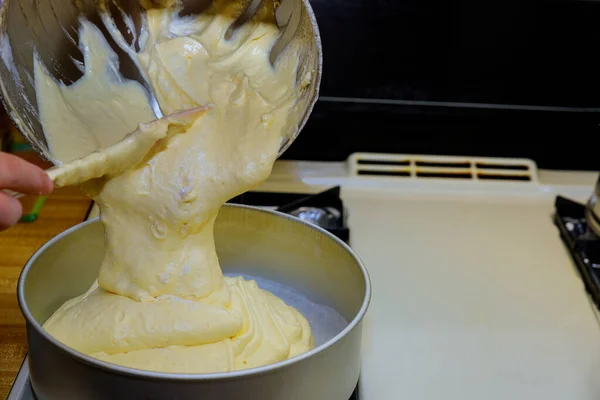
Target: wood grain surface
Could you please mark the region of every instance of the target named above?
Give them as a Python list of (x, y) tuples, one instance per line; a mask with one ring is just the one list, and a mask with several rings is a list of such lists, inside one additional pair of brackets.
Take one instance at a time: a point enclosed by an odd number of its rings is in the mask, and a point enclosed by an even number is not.
[(16, 294), (17, 281), (22, 268), (32, 254), (47, 241), (56, 235), (84, 220), (91, 203), (90, 199), (86, 197), (76, 188), (62, 188), (54, 191), (48, 198), (37, 220), (30, 223), (20, 223), (8, 230), (0, 233), (0, 398), (6, 398), (27, 350), (24, 321), (17, 303)]

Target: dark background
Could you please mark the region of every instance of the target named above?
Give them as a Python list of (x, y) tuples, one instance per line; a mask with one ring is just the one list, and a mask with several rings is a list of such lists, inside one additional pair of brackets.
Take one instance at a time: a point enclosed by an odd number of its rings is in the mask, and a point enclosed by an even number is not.
[(283, 157), (287, 159), (341, 160), (358, 151), (513, 157), (531, 157), (543, 168), (599, 170), (600, 166), (594, 145), (600, 136), (600, 2), (575, 0), (509, 0), (499, 1), (477, 0), (311, 0), (322, 35), (324, 63), (321, 97), (305, 129)]

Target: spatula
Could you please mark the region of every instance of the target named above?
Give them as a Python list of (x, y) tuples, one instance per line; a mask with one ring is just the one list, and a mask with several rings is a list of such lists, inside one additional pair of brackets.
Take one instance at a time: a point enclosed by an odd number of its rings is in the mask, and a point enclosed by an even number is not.
[[(206, 113), (209, 108), (199, 107), (193, 109), (171, 114), (163, 118), (158, 119), (145, 124), (139, 124), (139, 128), (128, 134), (120, 141), (104, 149), (96, 151), (84, 157), (50, 168), (46, 172), (53, 181), (56, 187), (78, 185), (93, 179), (109, 175), (115, 176), (134, 166), (141, 161), (158, 141), (182, 133), (198, 119)], [(23, 197), (23, 194), (8, 190), (2, 190), (15, 198)]]

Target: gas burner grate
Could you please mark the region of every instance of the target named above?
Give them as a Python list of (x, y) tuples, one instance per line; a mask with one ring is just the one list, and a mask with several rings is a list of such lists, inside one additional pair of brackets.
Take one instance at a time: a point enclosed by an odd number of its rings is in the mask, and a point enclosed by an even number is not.
[(575, 263), (584, 282), (587, 291), (599, 310), (600, 308), (600, 238), (589, 229), (585, 215), (585, 205), (557, 195), (555, 202), (555, 210), (554, 221), (558, 228), (562, 239), (569, 251)]
[(230, 203), (264, 207), (270, 208), (280, 212), (286, 213), (297, 217), (312, 224), (322, 227), (346, 243), (349, 243), (349, 229), (347, 225), (347, 212), (340, 197), (340, 187), (336, 186), (316, 194), (306, 194), (275, 192), (261, 192), (257, 191), (247, 192), (234, 198), (229, 201)]

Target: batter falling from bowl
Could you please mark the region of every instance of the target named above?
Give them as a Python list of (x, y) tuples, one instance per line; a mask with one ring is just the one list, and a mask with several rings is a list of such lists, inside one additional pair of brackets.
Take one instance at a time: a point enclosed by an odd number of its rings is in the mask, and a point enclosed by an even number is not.
[[(301, 88), (310, 81), (310, 71), (299, 77), (299, 58), (284, 56), (272, 67), (268, 53), (279, 36), (277, 27), (268, 23), (250, 23), (243, 26), (230, 38), (223, 37), (233, 21), (226, 3), (215, 2), (210, 12), (181, 19), (173, 9), (151, 9), (147, 11), (143, 46), (136, 56), (155, 93), (164, 114), (197, 107), (205, 107), (183, 132), (160, 139), (134, 167), (85, 182), (81, 188), (98, 203), (106, 234), (106, 254), (97, 280), (86, 293), (63, 304), (43, 326), (56, 339), (76, 350), (102, 360), (134, 368), (166, 372), (196, 373), (221, 372), (249, 368), (281, 361), (310, 350), (315, 344), (307, 320), (296, 310), (250, 281), (222, 276), (214, 244), (213, 224), (222, 204), (266, 180), (277, 157), (284, 133), (290, 130), (288, 115), (303, 112), (299, 100)], [(118, 77), (117, 59), (101, 32), (91, 23), (82, 20), (79, 41), (85, 57), (83, 78), (68, 87), (54, 80), (37, 61), (35, 79), (40, 116), (53, 158), (67, 163), (119, 141), (141, 123), (156, 119), (141, 85)]]

